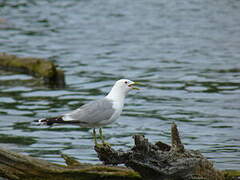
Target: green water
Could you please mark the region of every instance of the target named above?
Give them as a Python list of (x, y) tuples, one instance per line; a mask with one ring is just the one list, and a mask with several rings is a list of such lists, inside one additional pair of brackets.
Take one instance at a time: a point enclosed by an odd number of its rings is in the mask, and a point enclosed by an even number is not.
[(207, 157), (215, 162), (216, 167), (222, 169), (238, 169), (240, 162), (240, 79), (240, 30), (239, 1), (198, 1), (188, 0), (181, 2), (175, 0), (171, 1), (148, 0), (130, 1), (125, 0), (83, 1), (72, 0), (66, 1), (38, 0), (13, 0), (9, 1), (0, 1), (0, 17), (7, 21), (0, 24), (0, 51), (21, 56), (28, 56), (46, 58), (56, 63), (65, 71), (67, 87), (60, 89), (51, 89), (40, 85), (31, 76), (0, 71), (0, 146), (52, 161), (63, 163), (61, 153), (72, 156), (83, 162), (98, 163), (98, 159), (93, 149), (92, 130), (75, 126), (57, 126), (49, 127), (36, 125), (31, 121), (44, 117), (54, 116), (74, 109), (91, 100), (102, 97), (109, 91), (114, 81), (124, 77), (147, 84), (142, 90), (137, 92), (131, 92), (127, 98), (122, 117), (117, 122), (104, 128), (106, 140), (116, 148), (128, 149), (133, 143), (131, 136), (137, 133), (143, 134), (153, 142), (159, 140), (170, 143), (170, 126), (173, 121), (178, 125), (182, 139), (187, 149), (198, 149)]

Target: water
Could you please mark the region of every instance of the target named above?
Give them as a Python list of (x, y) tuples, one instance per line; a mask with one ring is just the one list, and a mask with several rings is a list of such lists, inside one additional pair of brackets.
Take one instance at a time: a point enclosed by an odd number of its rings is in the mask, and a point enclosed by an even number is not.
[(188, 149), (198, 149), (207, 157), (215, 162), (215, 166), (220, 169), (239, 169), (240, 159), (240, 103), (239, 99), (240, 95), (240, 18), (239, 14), (240, 2), (236, 0), (208, 1), (204, 0), (200, 1), (194, 0), (178, 1), (140, 0), (136, 1), (120, 0), (89, 1), (79, 0), (59, 1), (45, 0), (18, 0), (6, 1), (0, 0), (0, 18), (6, 20), (0, 24), (0, 51), (21, 56), (29, 56), (47, 58), (58, 64), (65, 72), (68, 86), (63, 89), (51, 89), (37, 84), (31, 76), (0, 71), (0, 142), (3, 147), (59, 163), (63, 163), (60, 153), (72, 156), (83, 162), (99, 163), (93, 148), (91, 130), (74, 126), (59, 126), (49, 127), (36, 125), (31, 122), (39, 118), (57, 115), (62, 112), (72, 110), (89, 101), (104, 96), (110, 89), (114, 81), (123, 77), (139, 81), (147, 85), (139, 92), (131, 92), (127, 99), (123, 114), (117, 123), (104, 128), (106, 139), (115, 148), (128, 149), (133, 143), (131, 136), (137, 133), (145, 134), (150, 141), (154, 142), (160, 140), (170, 144), (170, 128), (172, 121), (176, 122), (179, 128), (183, 142)]

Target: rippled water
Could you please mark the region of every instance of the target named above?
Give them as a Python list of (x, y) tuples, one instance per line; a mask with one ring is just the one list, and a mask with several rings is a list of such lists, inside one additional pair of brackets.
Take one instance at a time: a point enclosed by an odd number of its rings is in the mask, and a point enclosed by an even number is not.
[(83, 162), (97, 163), (98, 160), (94, 151), (91, 130), (74, 126), (38, 126), (31, 121), (39, 118), (51, 116), (74, 109), (91, 100), (105, 95), (110, 89), (114, 81), (123, 77), (143, 82), (147, 85), (138, 92), (131, 92), (127, 99), (123, 114), (118, 122), (103, 129), (107, 140), (116, 148), (128, 149), (133, 143), (132, 135), (138, 133), (145, 134), (152, 142), (160, 140), (170, 143), (170, 126), (173, 121), (177, 123), (184, 143), (188, 149), (199, 149), (205, 156), (214, 161), (217, 168), (224, 169), (238, 169), (240, 162), (240, 79), (240, 18), (239, 14), (240, 2), (236, 0), (209, 1), (185, 0), (187, 1), (145, 0), (132, 1), (126, 0), (87, 0), (54, 1), (50, 0), (14, 0), (10, 1), (0, 1), (0, 18), (5, 21), (0, 21), (0, 51), (23, 56), (43, 57), (51, 60), (58, 64), (65, 72), (68, 86), (63, 89), (52, 89), (36, 84), (36, 80), (26, 75), (0, 71), (0, 139), (1, 147), (5, 147), (55, 162), (64, 163), (59, 154), (64, 153), (75, 157)]

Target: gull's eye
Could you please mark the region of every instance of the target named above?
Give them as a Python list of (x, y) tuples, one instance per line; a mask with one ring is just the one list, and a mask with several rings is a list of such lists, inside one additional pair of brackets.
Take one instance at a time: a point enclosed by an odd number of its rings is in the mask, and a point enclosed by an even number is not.
[(125, 81), (124, 83), (127, 84), (129, 82)]

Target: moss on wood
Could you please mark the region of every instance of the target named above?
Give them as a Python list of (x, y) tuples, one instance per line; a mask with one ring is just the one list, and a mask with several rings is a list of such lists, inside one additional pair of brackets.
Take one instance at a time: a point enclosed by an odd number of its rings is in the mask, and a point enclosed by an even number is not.
[(38, 58), (33, 58), (29, 57), (25, 58), (21, 58), (14, 55), (10, 55), (5, 53), (0, 53), (0, 67), (5, 70), (16, 71), (18, 72), (30, 74), (30, 75), (42, 77), (45, 83), (51, 86), (58, 87), (63, 87), (65, 84), (64, 76), (64, 72), (61, 70), (57, 69), (55, 64), (52, 62), (44, 59)]
[(30, 180), (89, 180), (141, 180), (140, 175), (132, 170), (124, 167), (118, 167), (98, 165), (83, 164), (65, 155), (64, 154), (64, 158), (68, 164), (67, 166), (52, 163), (25, 155), (20, 154), (4, 149), (0, 149), (0, 177), (4, 177), (13, 180), (20, 180), (18, 179)]
[(239, 180), (240, 178), (240, 170), (224, 170), (223, 172), (225, 176), (225, 179), (228, 180)]

